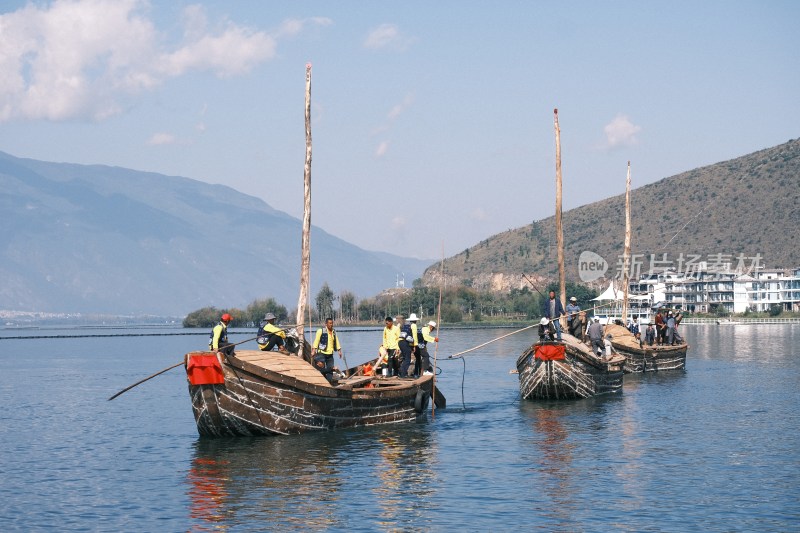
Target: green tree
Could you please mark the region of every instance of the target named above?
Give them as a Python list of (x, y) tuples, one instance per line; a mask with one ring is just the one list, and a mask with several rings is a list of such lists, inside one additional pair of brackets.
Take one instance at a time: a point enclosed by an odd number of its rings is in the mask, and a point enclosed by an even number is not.
[(771, 317), (775, 317), (779, 316), (782, 312), (783, 310), (781, 306), (776, 304), (771, 306), (769, 310), (769, 314)]
[(334, 304), (335, 296), (327, 282), (325, 282), (315, 298), (317, 314), (320, 320), (330, 317), (332, 318), (334, 313)]
[(276, 317), (276, 323), (284, 322), (288, 317), (288, 313), (286, 307), (280, 304), (272, 297), (264, 299), (256, 299), (245, 309), (245, 320), (257, 325), (264, 317), (266, 313), (273, 313)]
[(344, 291), (340, 294), (341, 312), (340, 320), (351, 321), (357, 317), (356, 297), (351, 291)]

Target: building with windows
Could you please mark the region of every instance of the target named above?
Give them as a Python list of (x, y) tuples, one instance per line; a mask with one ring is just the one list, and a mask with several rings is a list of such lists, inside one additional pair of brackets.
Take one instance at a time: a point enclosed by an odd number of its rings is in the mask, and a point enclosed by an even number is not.
[(780, 306), (782, 310), (800, 312), (800, 268), (787, 270), (781, 269), (770, 270), (762, 269), (750, 274), (732, 270), (712, 271), (702, 268), (687, 274), (672, 272), (666, 269), (658, 273), (650, 273), (630, 283), (630, 291), (635, 294), (649, 294), (652, 305), (663, 304), (692, 312), (707, 313), (717, 312), (720, 308), (730, 313), (742, 313), (748, 310), (755, 312), (769, 312), (773, 306)]

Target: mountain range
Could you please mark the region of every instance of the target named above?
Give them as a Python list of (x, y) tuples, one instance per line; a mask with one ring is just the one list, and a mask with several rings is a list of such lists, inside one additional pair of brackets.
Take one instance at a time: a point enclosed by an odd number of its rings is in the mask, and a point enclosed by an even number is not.
[[(800, 138), (741, 157), (686, 172), (631, 190), (632, 277), (665, 268), (680, 272), (705, 266), (719, 269), (757, 266), (772, 269), (800, 267)], [(542, 284), (557, 280), (557, 256), (554, 215), (528, 225), (495, 235), (445, 260), (444, 269), (449, 285), (462, 284), (481, 289), (505, 291), (530, 285), (523, 275)], [(608, 278), (619, 275), (625, 229), (625, 198), (622, 194), (563, 212), (566, 276), (568, 281), (587, 281), (587, 265), (605, 265), (604, 277), (598, 279), (598, 288), (608, 283)], [(423, 283), (427, 285), (439, 284), (441, 265), (432, 265), (424, 272)], [(542, 206), (542, 199), (531, 197), (531, 205)], [(619, 181), (624, 186), (626, 175), (622, 166)]]
[[(0, 196), (4, 230), (0, 235), (0, 308), (21, 311), (180, 316), (205, 306), (242, 308), (254, 300), (272, 297), (290, 309), (296, 306), (299, 282), (301, 222), (258, 199), (222, 185), (212, 185), (186, 178), (106, 166), (57, 163), (18, 158), (0, 151)], [(311, 285), (312, 298), (325, 281), (337, 293), (347, 290), (359, 297), (371, 296), (394, 285), (399, 272), (415, 280), (431, 262), (366, 251), (313, 227), (311, 236), (312, 250)]]

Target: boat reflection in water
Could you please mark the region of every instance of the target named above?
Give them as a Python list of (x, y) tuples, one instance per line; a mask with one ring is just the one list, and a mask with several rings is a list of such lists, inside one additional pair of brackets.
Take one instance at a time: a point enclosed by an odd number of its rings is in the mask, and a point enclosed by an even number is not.
[[(429, 429), (422, 423), (400, 430), (359, 430), (307, 434), (299, 437), (198, 439), (186, 481), (186, 492), (190, 504), (191, 530), (222, 530), (260, 522), (267, 529), (334, 529), (360, 527), (370, 524), (376, 527), (404, 525), (419, 527), (426, 522), (437, 483), (436, 473), (432, 471), (431, 463), (436, 451), (432, 450)], [(359, 501), (353, 501), (353, 494), (360, 494)]]

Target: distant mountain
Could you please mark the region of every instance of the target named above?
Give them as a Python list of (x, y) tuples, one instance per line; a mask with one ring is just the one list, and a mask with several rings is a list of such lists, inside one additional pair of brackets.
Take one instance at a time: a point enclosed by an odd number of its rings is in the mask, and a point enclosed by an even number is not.
[[(89, 166), (20, 159), (0, 151), (0, 198), (4, 230), (0, 235), (0, 309), (27, 311), (181, 315), (203, 306), (243, 307), (257, 298), (273, 297), (290, 309), (296, 307), (299, 281), (301, 222), (258, 199), (220, 185), (210, 185), (195, 180), (106, 166)], [(348, 289), (359, 297), (371, 296), (395, 284), (396, 276), (404, 272), (407, 279), (416, 279), (430, 262), (363, 250), (314, 227), (312, 231), (311, 291), (313, 297), (325, 281), (337, 293)]]
[[(631, 190), (632, 252), (641, 272), (666, 266), (683, 272), (703, 261), (709, 264), (738, 266), (740, 259), (747, 268), (760, 256), (762, 265), (768, 268), (800, 268), (800, 139), (732, 160), (693, 170)], [(462, 283), (477, 288), (504, 291), (528, 285), (522, 274), (532, 275), (542, 282), (557, 279), (557, 258), (554, 220), (552, 216), (527, 226), (495, 235), (446, 260), (444, 269), (450, 283)], [(607, 276), (616, 274), (619, 259), (623, 252), (625, 220), (625, 198), (623, 194), (562, 213), (567, 280), (579, 281), (579, 258), (583, 252), (592, 252), (604, 260), (608, 268)], [(426, 271), (422, 282), (431, 285), (438, 283), (440, 265), (432, 265)], [(531, 205), (542, 206), (542, 199), (531, 197)], [(620, 166), (620, 183), (624, 184), (625, 168)]]

